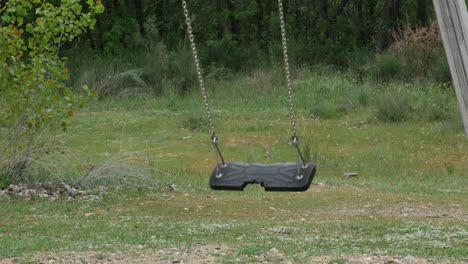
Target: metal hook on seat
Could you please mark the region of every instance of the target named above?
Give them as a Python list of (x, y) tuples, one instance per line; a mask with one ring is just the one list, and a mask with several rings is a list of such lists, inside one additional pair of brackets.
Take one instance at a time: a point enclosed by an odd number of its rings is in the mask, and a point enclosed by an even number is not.
[(212, 143), (214, 147), (216, 153), (219, 158), (220, 158), (222, 166), (224, 167), (226, 166), (224, 158), (222, 154), (218, 145), (219, 144), (219, 140), (214, 134), (212, 137)]
[(302, 168), (306, 168), (307, 166), (307, 165), (304, 158), (299, 146), (299, 139), (295, 134), (293, 137), (292, 135), (292, 140), (291, 144), (295, 147), (297, 153), (302, 163)]

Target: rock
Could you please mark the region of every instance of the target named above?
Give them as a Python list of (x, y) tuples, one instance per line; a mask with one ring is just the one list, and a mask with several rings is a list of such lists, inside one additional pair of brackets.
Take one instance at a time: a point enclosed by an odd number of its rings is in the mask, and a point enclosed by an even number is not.
[(354, 172), (347, 172), (349, 173), (345, 173), (344, 172), (343, 177), (347, 179), (358, 178), (359, 176), (359, 174)]
[(402, 260), (404, 263), (413, 262), (417, 259), (416, 258), (412, 256), (407, 256), (402, 259)]
[(172, 184), (168, 186), (170, 192), (171, 191), (176, 191), (178, 187), (176, 184)]
[(85, 217), (90, 217), (94, 215), (96, 213), (90, 212), (89, 213), (85, 213)]
[(385, 264), (399, 264), (399, 262), (397, 260), (393, 259), (387, 259), (389, 260), (385, 260), (384, 263)]
[(271, 248), (268, 252), (270, 254), (274, 255), (278, 255), (279, 254), (279, 250), (275, 248)]

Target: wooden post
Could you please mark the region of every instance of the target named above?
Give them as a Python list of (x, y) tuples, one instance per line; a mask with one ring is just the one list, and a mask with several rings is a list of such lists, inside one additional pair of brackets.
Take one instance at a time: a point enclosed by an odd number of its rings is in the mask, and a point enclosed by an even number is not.
[(455, 88), (465, 129), (466, 135), (468, 138), (468, 12), (465, 0), (433, 0), (447, 57), (449, 64), (454, 86)]

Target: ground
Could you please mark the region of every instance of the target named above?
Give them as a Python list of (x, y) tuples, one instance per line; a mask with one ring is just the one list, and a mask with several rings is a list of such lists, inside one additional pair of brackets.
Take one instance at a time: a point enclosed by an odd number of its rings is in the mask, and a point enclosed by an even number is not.
[[(250, 186), (243, 192), (220, 192), (208, 190), (208, 177), (215, 164), (200, 100), (196, 95), (184, 97), (143, 97), (99, 100), (77, 114), (70, 129), (56, 136), (54, 141), (62, 151), (37, 158), (34, 164), (36, 179), (65, 186), (63, 192), (43, 191), (27, 195), (0, 194), (0, 263), (172, 263), (388, 263), (468, 263), (468, 142), (463, 132), (444, 121), (432, 121), (413, 119), (398, 123), (388, 123), (376, 120), (374, 107), (357, 107), (342, 115), (318, 118), (310, 113), (311, 102), (336, 99), (342, 91), (356, 91), (355, 83), (339, 77), (314, 76), (295, 83), (299, 133), (304, 153), (316, 162), (318, 171), (310, 190), (302, 193), (268, 193), (258, 186)], [(222, 83), (224, 93), (216, 93), (209, 86), (220, 145), (227, 159), (234, 161), (273, 163), (295, 160), (295, 152), (289, 144), (289, 123), (283, 90), (250, 90), (230, 87)], [(332, 97), (323, 96), (329, 87), (342, 87)], [(456, 100), (453, 94), (449, 94), (453, 105), (456, 110)], [(358, 177), (343, 177), (355, 172)], [(353, 94), (344, 94), (343, 98), (352, 98)]]

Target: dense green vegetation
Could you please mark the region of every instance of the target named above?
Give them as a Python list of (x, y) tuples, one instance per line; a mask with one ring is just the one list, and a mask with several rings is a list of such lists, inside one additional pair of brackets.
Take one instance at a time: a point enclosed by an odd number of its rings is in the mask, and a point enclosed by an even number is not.
[[(360, 0), (356, 1), (342, 0), (291, 1), (284, 0), (285, 13), (290, 44), (291, 56), (295, 64), (330, 64), (343, 66), (357, 63), (376, 51), (387, 49), (393, 40), (393, 34), (407, 27), (413, 28), (429, 26), (434, 17), (432, 4), (430, 0), (411, 1), (407, 0), (382, 1), (378, 0)], [(188, 1), (194, 23), (195, 34), (200, 45), (205, 63), (235, 69), (256, 66), (260, 63), (270, 63), (281, 55), (278, 9), (276, 0), (251, 0), (243, 1), (217, 0), (215, 1)], [(168, 0), (147, 1), (137, 0), (102, 1), (106, 8), (105, 14), (98, 18), (96, 31), (88, 33), (87, 38), (82, 40), (91, 48), (99, 53), (103, 52), (115, 55), (136, 51), (146, 48), (149, 40), (162, 42), (170, 50), (177, 50), (186, 46), (183, 15), (180, 1)]]
[[(450, 82), (450, 76), (437, 26), (434, 22), (434, 11), (430, 0), (409, 1), (403, 0), (386, 1), (368, 0), (350, 1), (344, 0), (336, 1), (284, 1), (290, 63), (297, 68), (325, 65), (341, 70), (354, 72), (362, 79), (373, 79), (379, 81), (401, 80), (406, 81), (434, 81), (438, 83)], [(72, 44), (67, 44), (61, 55), (69, 57), (70, 78), (69, 85), (79, 87), (85, 84), (98, 91), (102, 96), (121, 95), (145, 91), (158, 95), (165, 94), (165, 90), (170, 89), (173, 94), (186, 95), (196, 87), (196, 83), (182, 9), (180, 1), (124, 1), (102, 1), (106, 7), (105, 13), (97, 18), (96, 28)], [(282, 64), (282, 54), (277, 3), (273, 0), (256, 0), (242, 1), (221, 0), (217, 1), (188, 1), (196, 40), (205, 75), (210, 78), (222, 78), (229, 74), (252, 71), (259, 68), (268, 69)]]
[[(90, 0), (84, 7), (78, 1), (62, 1), (57, 5), (43, 1), (10, 1), (0, 6), (0, 95), (0, 187), (3, 188), (12, 182), (21, 181), (29, 163), (32, 147), (38, 147), (44, 143), (37, 141), (37, 135), (50, 128), (48, 132), (53, 134), (57, 129), (67, 129), (67, 119), (72, 116), (75, 110), (83, 105), (86, 95), (82, 96), (64, 85), (68, 78), (68, 70), (66, 66), (66, 61), (58, 56), (61, 47), (67, 42), (74, 40), (85, 30), (93, 27), (95, 22), (94, 16), (103, 12), (103, 5)], [(89, 89), (84, 85), (84, 90), (89, 96)]]

